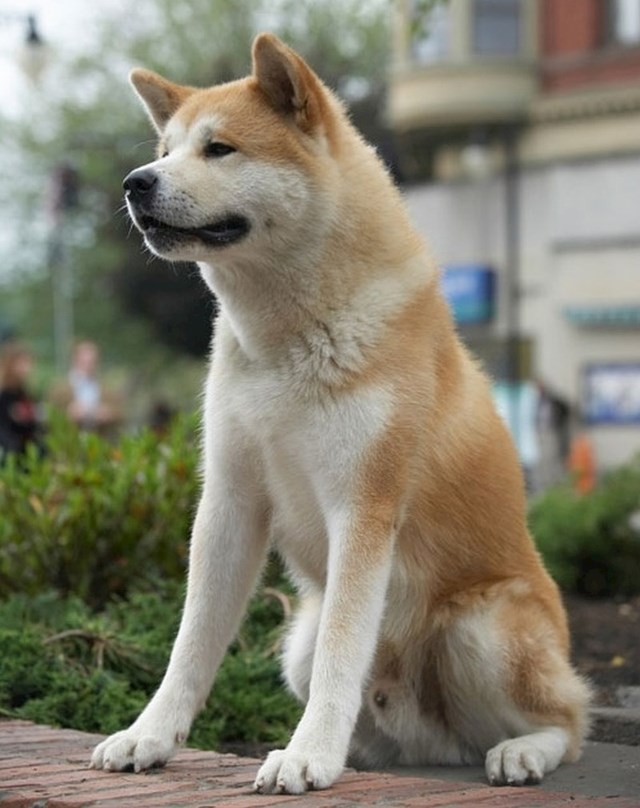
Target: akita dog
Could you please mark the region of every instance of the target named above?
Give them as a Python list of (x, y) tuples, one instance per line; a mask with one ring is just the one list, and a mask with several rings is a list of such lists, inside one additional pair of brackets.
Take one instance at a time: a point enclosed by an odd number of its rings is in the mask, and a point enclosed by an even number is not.
[(204, 486), (192, 533), (187, 595), (182, 620), (165, 677), (148, 706), (130, 728), (108, 738), (93, 751), (92, 766), (106, 770), (143, 769), (166, 762), (187, 737), (194, 717), (205, 702), (221, 660), (238, 627), (270, 546), (278, 548), (300, 592), (300, 605), (284, 645), (286, 682), (307, 707), (286, 749), (271, 752), (257, 774), (255, 790), (296, 793), (329, 787), (349, 760), (362, 767), (485, 762), (488, 780), (495, 785), (538, 782), (564, 760), (576, 760), (587, 725), (588, 688), (570, 667), (566, 618), (557, 588), (546, 573), (527, 530), (522, 477), (513, 444), (493, 405), (487, 379), (457, 338), (432, 257), (410, 222), (402, 198), (375, 153), (350, 124), (342, 106), (304, 61), (272, 35), (262, 34), (254, 41), (252, 76), (208, 89), (178, 86), (147, 70), (134, 70), (130, 79), (160, 135), (157, 159), (129, 174), (124, 183), (130, 213), (151, 252), (167, 259), (195, 261), (220, 304), (204, 406)]

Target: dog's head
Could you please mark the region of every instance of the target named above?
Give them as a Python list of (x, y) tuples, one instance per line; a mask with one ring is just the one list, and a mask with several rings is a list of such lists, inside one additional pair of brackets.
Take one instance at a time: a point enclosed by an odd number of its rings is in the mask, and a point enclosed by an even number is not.
[(271, 34), (258, 35), (253, 46), (253, 75), (205, 90), (177, 85), (147, 70), (137, 69), (130, 74), (132, 83), (160, 136), (156, 160), (130, 173), (123, 182), (130, 215), (152, 251), (165, 258), (217, 263), (225, 256), (284, 252), (300, 241), (322, 230), (322, 220), (328, 216), (328, 206), (322, 204), (322, 186), (336, 169), (332, 157), (335, 120), (343, 114), (337, 101), (300, 57)]

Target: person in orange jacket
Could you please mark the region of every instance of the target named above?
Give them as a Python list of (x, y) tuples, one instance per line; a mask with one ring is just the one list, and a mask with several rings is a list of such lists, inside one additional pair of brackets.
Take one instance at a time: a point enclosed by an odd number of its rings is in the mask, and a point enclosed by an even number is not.
[(573, 484), (576, 491), (581, 494), (587, 494), (594, 489), (596, 482), (596, 467), (595, 458), (592, 441), (586, 432), (579, 432), (573, 439), (571, 443), (568, 459), (568, 468), (573, 480)]

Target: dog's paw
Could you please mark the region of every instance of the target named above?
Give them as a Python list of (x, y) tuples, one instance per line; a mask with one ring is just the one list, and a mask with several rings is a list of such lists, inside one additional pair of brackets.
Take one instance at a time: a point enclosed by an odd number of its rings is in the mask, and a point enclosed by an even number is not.
[(315, 790), (326, 789), (335, 782), (342, 772), (344, 767), (343, 761), (328, 754), (313, 752), (298, 752), (289, 749), (274, 751), (270, 753), (259, 771), (254, 784), (254, 790), (260, 793), (269, 793), (275, 791), (281, 793), (300, 794), (308, 790)]
[(485, 766), (488, 779), (491, 785), (503, 785), (518, 786), (538, 783), (544, 778), (546, 758), (543, 752), (532, 742), (524, 738), (516, 738), (501, 742), (487, 753)]
[(132, 770), (136, 772), (155, 767), (163, 766), (174, 754), (178, 745), (174, 737), (164, 737), (159, 733), (146, 731), (142, 728), (138, 729), (132, 727), (126, 730), (118, 732), (110, 736), (98, 745), (94, 750), (91, 758), (90, 767), (107, 771), (115, 771)]

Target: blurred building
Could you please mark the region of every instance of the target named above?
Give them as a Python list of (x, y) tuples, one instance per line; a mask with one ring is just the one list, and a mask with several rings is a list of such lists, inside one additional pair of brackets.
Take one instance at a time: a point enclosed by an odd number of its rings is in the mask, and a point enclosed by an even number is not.
[(463, 335), (497, 378), (517, 388), (525, 379), (539, 380), (586, 422), (600, 466), (621, 463), (640, 449), (640, 0), (455, 0), (433, 4), (418, 0), (395, 0), (394, 61), (387, 105), (411, 212), (444, 268), (444, 284)]

